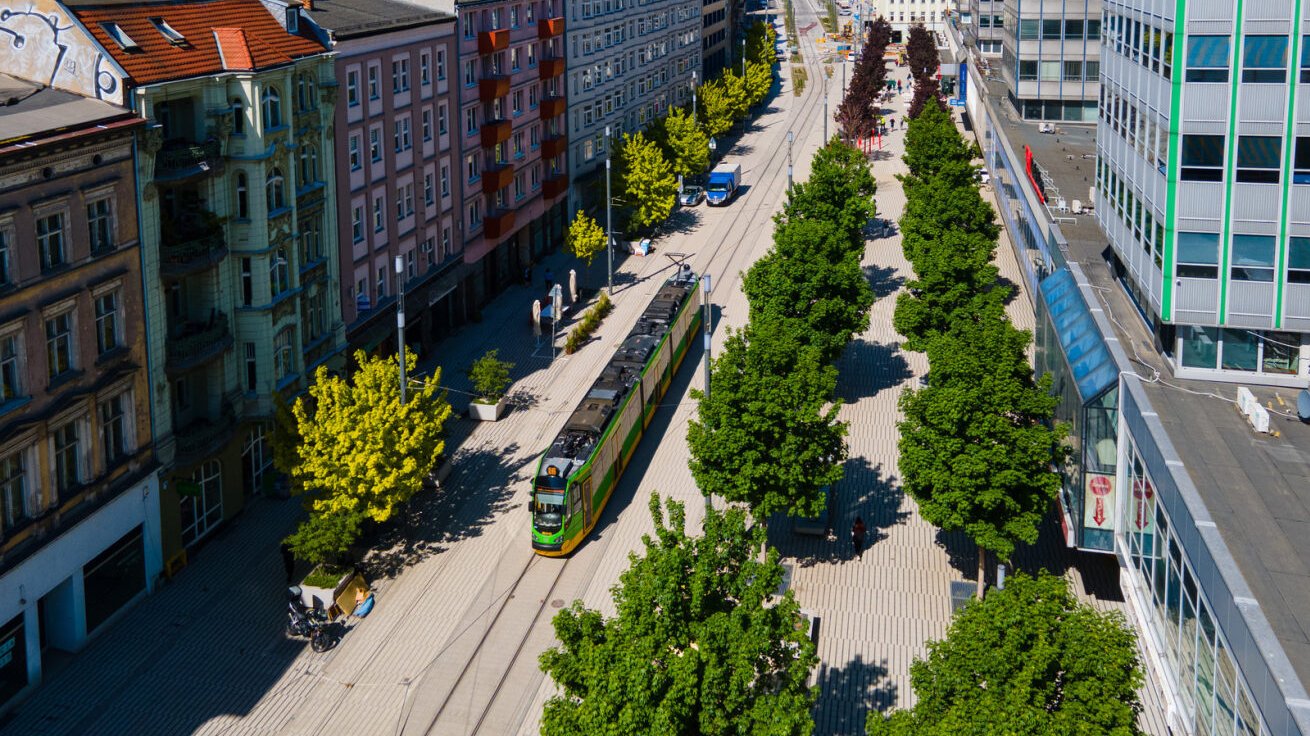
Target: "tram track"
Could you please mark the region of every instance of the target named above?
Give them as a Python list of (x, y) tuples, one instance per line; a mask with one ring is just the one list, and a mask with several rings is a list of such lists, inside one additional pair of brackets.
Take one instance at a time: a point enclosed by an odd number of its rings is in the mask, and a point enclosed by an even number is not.
[[(573, 592), (560, 594), (562, 580), (577, 578), (580, 593), (602, 559), (606, 559), (615, 535), (593, 536), (586, 555), (575, 554), (564, 558), (547, 558), (534, 554), (521, 566), (507, 589), (497, 598), (495, 611), (465, 659), (464, 665), (439, 701), (429, 717), (413, 720), (417, 688), (408, 689), (396, 733), (407, 734), (456, 733), (479, 734), (493, 712), (503, 707), (513, 707), (514, 729), (520, 727), (537, 688), (509, 693), (503, 685), (516, 670), (529, 640), (540, 628), (542, 616), (553, 602), (577, 597)], [(778, 204), (777, 190), (786, 186), (786, 146), (774, 144), (772, 151), (757, 169), (762, 175), (739, 200), (731, 216), (717, 221), (702, 238), (713, 247), (697, 254), (701, 273), (712, 272), (718, 266), (717, 289), (736, 289), (742, 271), (748, 266), (753, 249), (741, 247), (759, 241), (750, 223), (770, 222)], [(497, 673), (487, 702), (462, 714), (458, 724), (442, 721), (453, 720), (451, 703), (461, 688), (470, 686), (469, 677), (476, 677), (483, 669), (480, 664), (493, 642), (495, 651), (510, 654)], [(794, 130), (801, 150), (817, 131), (797, 128), (812, 120), (823, 96), (819, 84), (809, 85), (787, 117), (785, 130)], [(536, 581), (535, 574), (553, 568), (546, 591), (534, 591), (535, 605), (506, 616), (527, 582)], [(804, 56), (802, 64), (811, 79), (822, 80), (822, 64), (811, 38), (807, 34), (798, 40)], [(417, 686), (450, 672), (437, 670), (435, 659), (411, 681)], [(811, 19), (817, 22), (818, 9), (812, 0), (805, 0)], [(465, 632), (453, 634), (447, 648)], [(507, 698), (517, 698), (517, 704), (507, 704)], [(504, 631), (511, 626), (519, 628), (519, 632)], [(666, 406), (659, 411), (675, 410)]]

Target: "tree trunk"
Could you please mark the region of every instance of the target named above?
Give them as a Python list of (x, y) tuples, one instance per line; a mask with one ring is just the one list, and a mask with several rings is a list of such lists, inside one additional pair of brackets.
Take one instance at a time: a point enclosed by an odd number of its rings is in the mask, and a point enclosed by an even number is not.
[(985, 589), (985, 576), (986, 550), (979, 544), (978, 549), (979, 555), (977, 577), (977, 586), (976, 595), (979, 600), (983, 600)]

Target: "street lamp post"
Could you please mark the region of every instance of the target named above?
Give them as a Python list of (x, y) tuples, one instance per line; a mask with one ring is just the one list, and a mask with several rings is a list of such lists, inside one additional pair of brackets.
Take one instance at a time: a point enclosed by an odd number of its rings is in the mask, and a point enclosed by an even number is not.
[(403, 271), (403, 257), (398, 255), (394, 260), (394, 267), (398, 283), (397, 326), (400, 391), (400, 402), (402, 406), (406, 404), (407, 398), (407, 389), (405, 339), (404, 331), (405, 325), (405, 313), (404, 309), (405, 297), (405, 283)]
[(708, 141), (708, 146), (710, 153), (711, 165), (713, 162), (713, 157), (716, 152), (717, 148), (717, 144), (714, 138), (712, 137)]
[[(711, 338), (712, 330), (709, 300), (712, 283), (711, 275), (704, 272), (701, 276), (702, 288), (702, 308), (704, 360), (704, 394), (706, 402), (710, 399), (711, 381)], [(706, 493), (705, 500), (707, 511), (712, 508), (712, 494)]]
[(606, 125), (605, 132), (606, 158), (605, 162), (606, 174), (606, 228), (607, 250), (608, 292), (611, 297), (613, 296), (613, 265), (611, 203), (611, 153), (610, 126)]
[(792, 149), (794, 134), (790, 129), (787, 133), (788, 153), (787, 166), (788, 188), (789, 192), (793, 183)]
[(696, 88), (697, 74), (694, 69), (691, 73), (692, 110), (692, 117), (694, 122), (696, 120), (697, 112), (697, 95)]
[(824, 136), (823, 145), (827, 146), (828, 140), (828, 120), (829, 116), (828, 109), (828, 81), (825, 76), (824, 83), (824, 105), (823, 124)]

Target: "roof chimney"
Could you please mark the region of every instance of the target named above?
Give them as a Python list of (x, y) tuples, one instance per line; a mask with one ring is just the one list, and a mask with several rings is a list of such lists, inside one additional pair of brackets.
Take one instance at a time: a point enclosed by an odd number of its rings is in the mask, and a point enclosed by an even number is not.
[(314, 0), (302, 0), (303, 7), (306, 11), (310, 11), (314, 10)]

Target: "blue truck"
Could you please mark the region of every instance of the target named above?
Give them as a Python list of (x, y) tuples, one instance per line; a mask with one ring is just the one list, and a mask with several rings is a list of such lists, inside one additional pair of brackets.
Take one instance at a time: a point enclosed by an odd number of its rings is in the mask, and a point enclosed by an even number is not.
[(724, 164), (717, 165), (710, 173), (706, 187), (707, 204), (714, 206), (727, 205), (735, 195), (741, 180), (741, 168), (739, 164)]

